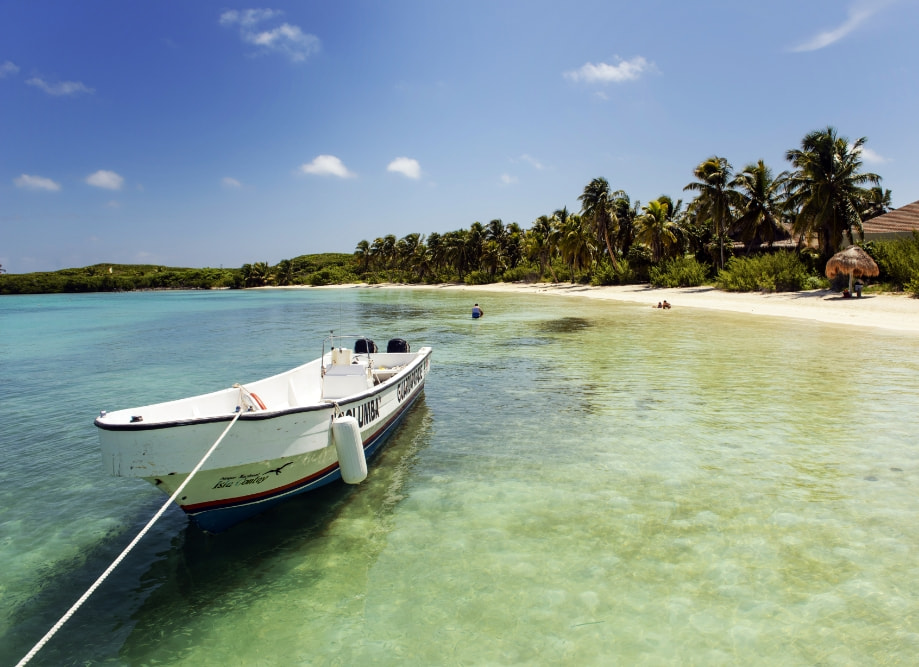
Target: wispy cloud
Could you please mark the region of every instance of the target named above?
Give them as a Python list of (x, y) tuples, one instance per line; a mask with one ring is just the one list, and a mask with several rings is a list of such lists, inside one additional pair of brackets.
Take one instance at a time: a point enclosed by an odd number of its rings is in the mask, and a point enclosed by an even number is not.
[(14, 75), (18, 73), (20, 68), (10, 61), (5, 61), (2, 63), (0, 63), (0, 78), (4, 78), (8, 76)]
[(624, 60), (617, 58), (616, 64), (600, 63), (587, 63), (578, 69), (563, 73), (565, 77), (575, 82), (600, 83), (621, 83), (636, 80), (646, 73), (656, 71), (656, 66), (641, 56), (637, 56), (629, 60)]
[(516, 177), (506, 173), (500, 175), (500, 179), (503, 185), (509, 185), (517, 183), (519, 181)]
[(226, 188), (231, 189), (237, 189), (242, 187), (241, 182), (234, 178), (230, 177), (224, 177), (221, 181), (222, 185)]
[[(294, 62), (301, 62), (320, 49), (320, 40), (314, 35), (303, 32), (300, 27), (285, 22), (276, 25), (277, 20), (284, 13), (279, 10), (267, 9), (248, 9), (244, 10), (229, 10), (222, 13), (219, 20), (220, 25), (227, 27), (238, 27), (240, 36), (243, 42), (256, 47), (263, 52), (272, 52), (284, 55)], [(272, 23), (273, 25), (262, 28), (264, 23)]]
[(791, 52), (804, 52), (818, 50), (831, 45), (847, 36), (859, 28), (871, 17), (886, 6), (891, 4), (890, 0), (885, 0), (869, 2), (864, 0), (851, 5), (848, 10), (846, 20), (838, 26), (818, 33), (809, 39), (798, 45), (791, 48)]
[(71, 96), (85, 93), (90, 94), (94, 93), (94, 89), (88, 87), (81, 82), (65, 81), (64, 82), (50, 83), (38, 77), (34, 77), (26, 80), (26, 84), (36, 87), (53, 96)]
[(30, 190), (57, 191), (61, 189), (60, 185), (51, 179), (33, 175), (24, 174), (14, 179), (14, 184), (20, 188)]
[(387, 171), (400, 173), (409, 178), (417, 180), (421, 177), (421, 170), (419, 162), (414, 159), (406, 157), (398, 157), (391, 162), (387, 167)]
[(112, 190), (120, 190), (123, 184), (124, 178), (115, 172), (106, 170), (100, 170), (86, 177), (85, 182), (92, 186)]
[(540, 161), (528, 154), (522, 154), (515, 162), (519, 160), (528, 164), (535, 169), (540, 170), (544, 169), (544, 165)]
[(863, 146), (858, 149), (862, 158), (866, 163), (879, 164), (889, 161), (886, 158), (869, 148)]
[(330, 155), (318, 155), (312, 162), (304, 164), (299, 168), (304, 174), (319, 175), (329, 175), (344, 178), (355, 177), (354, 173), (350, 172), (338, 157)]

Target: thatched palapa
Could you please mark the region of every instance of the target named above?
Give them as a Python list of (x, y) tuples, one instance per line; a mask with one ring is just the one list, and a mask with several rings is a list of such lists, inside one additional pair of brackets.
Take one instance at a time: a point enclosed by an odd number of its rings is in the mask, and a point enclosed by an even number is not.
[(826, 276), (831, 279), (840, 274), (849, 275), (849, 292), (853, 289), (854, 276), (872, 277), (879, 275), (879, 268), (871, 256), (860, 247), (853, 245), (831, 257), (826, 266)]

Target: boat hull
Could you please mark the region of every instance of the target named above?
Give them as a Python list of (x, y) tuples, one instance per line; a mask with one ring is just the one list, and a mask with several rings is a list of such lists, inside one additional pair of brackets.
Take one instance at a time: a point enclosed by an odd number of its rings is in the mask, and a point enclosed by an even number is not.
[[(177, 421), (168, 423), (107, 424), (103, 418), (97, 419), (105, 467), (114, 475), (140, 477), (171, 497), (225, 430), (224, 439), (174, 501), (205, 531), (218, 533), (291, 497), (342, 479), (330, 426), (334, 417), (351, 416), (357, 420), (366, 460), (386, 441), (422, 393), (430, 362), (429, 348), (400, 373), (372, 389), (337, 400), (303, 406), (241, 414), (230, 427), (234, 415)], [(269, 385), (262, 392), (270, 395)]]

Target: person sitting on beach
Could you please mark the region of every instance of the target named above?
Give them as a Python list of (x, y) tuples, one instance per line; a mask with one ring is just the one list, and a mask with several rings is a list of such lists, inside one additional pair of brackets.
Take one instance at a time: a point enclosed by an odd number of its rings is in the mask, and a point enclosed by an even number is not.
[(661, 302), (657, 302), (659, 303), (655, 306), (652, 306), (652, 308), (656, 308), (659, 309), (663, 308), (663, 306)]
[(483, 316), (484, 312), (482, 308), (476, 303), (472, 310), (472, 318), (477, 319)]
[(671, 305), (668, 301), (664, 300), (663, 303), (662, 307), (665, 309), (670, 309), (671, 307)]

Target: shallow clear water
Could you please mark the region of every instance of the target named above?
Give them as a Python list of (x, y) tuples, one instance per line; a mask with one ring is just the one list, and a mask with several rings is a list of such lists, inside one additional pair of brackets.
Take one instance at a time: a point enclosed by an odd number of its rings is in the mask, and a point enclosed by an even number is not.
[[(0, 664), (15, 664), (78, 598), (161, 505), (165, 497), (139, 481), (105, 476), (92, 420), (99, 410), (129, 407), (249, 381), (314, 358), (328, 329), (435, 347), (425, 397), (371, 465), (370, 478), (358, 487), (335, 486), (291, 501), (218, 537), (203, 536), (173, 508), (32, 662), (37, 665), (96, 664), (272, 665), (277, 664), (718, 664), (809, 665), (913, 663), (919, 643), (919, 336), (686, 309), (659, 311), (637, 305), (565, 298), (419, 290), (346, 289), (237, 292), (170, 292), (1, 298), (0, 378), (4, 385), (0, 448)], [(486, 319), (468, 318), (473, 297), (484, 303)]]

